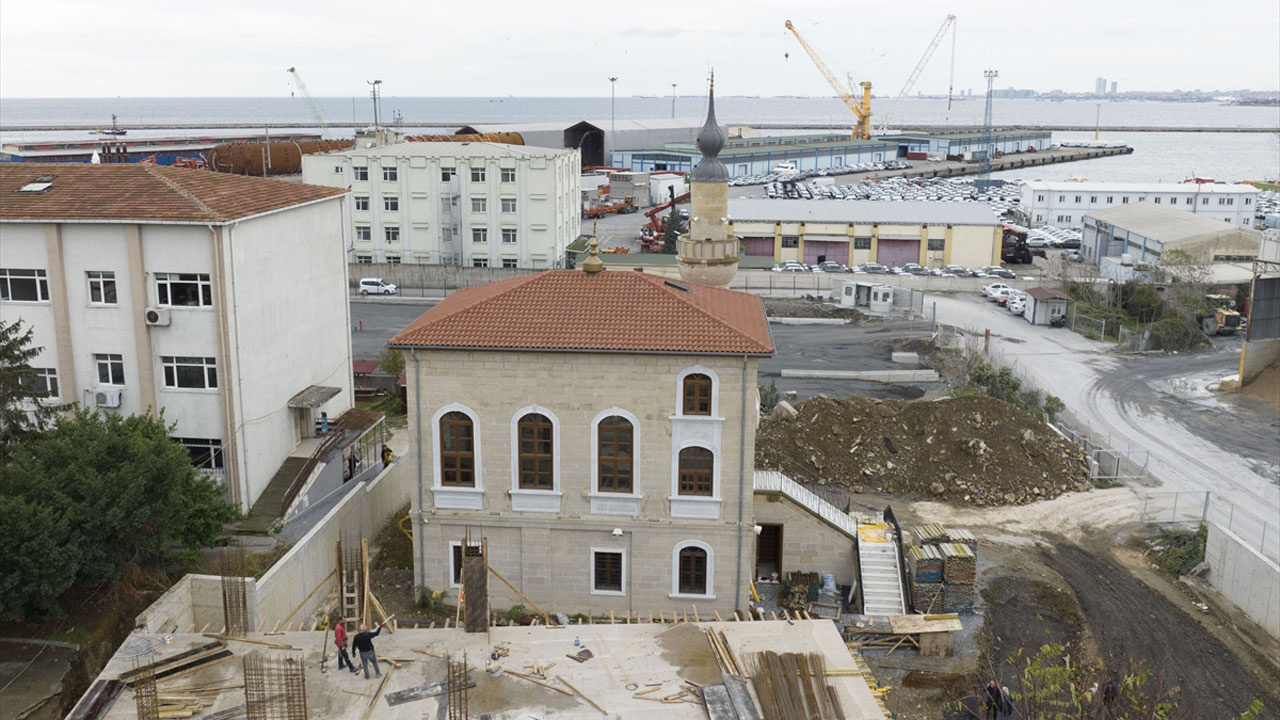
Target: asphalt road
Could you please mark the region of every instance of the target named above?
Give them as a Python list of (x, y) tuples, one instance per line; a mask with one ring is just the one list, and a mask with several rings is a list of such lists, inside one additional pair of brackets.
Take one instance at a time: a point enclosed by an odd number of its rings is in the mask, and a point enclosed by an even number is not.
[(387, 341), (432, 307), (430, 303), (387, 303), (376, 301), (361, 301), (353, 300), (350, 304), (352, 326), (352, 348), (354, 360), (377, 360)]
[(931, 296), (926, 302), (937, 301), (939, 321), (980, 335), (986, 328), (992, 331), (991, 353), (998, 363), (1016, 368), (1021, 376), (1062, 399), (1074, 419), (1118, 449), (1128, 451), (1140, 463), (1149, 451), (1149, 471), (1164, 490), (1213, 492), (1215, 517), (1223, 519), (1231, 512), (1233, 530), (1253, 544), (1264, 541), (1267, 555), (1280, 558), (1280, 534), (1276, 527), (1280, 512), (1280, 445), (1277, 441), (1278, 418), (1266, 412), (1208, 393), (1206, 385), (1238, 371), (1238, 341), (1221, 341), (1215, 350), (1202, 354), (1141, 357), (1111, 355), (1110, 344), (1091, 341), (1068, 330), (1033, 326), (975, 295), (969, 296)]

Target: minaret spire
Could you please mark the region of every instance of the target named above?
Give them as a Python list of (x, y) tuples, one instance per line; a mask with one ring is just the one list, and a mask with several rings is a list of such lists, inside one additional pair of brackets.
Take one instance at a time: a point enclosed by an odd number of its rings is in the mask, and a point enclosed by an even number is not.
[(697, 134), (696, 142), (701, 158), (691, 172), (690, 181), (691, 203), (689, 232), (678, 242), (678, 263), (682, 278), (687, 281), (700, 284), (727, 287), (736, 272), (738, 261), (738, 241), (729, 232), (730, 226), (727, 207), (729, 170), (718, 157), (727, 139), (716, 118), (714, 102), (714, 68), (709, 76), (707, 115), (704, 124)]

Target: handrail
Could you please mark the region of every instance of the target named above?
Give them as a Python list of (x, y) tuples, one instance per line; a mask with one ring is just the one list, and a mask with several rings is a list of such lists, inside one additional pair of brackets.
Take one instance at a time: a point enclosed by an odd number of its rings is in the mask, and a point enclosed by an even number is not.
[(856, 539), (857, 535), (857, 522), (847, 514), (842, 512), (832, 504), (779, 471), (773, 470), (758, 470), (754, 472), (753, 485), (755, 491), (766, 492), (778, 492), (806, 508), (839, 530)]
[(343, 422), (339, 421), (330, 425), (330, 430), (323, 442), (319, 444), (309, 457), (293, 480), (284, 494), (280, 512), (282, 517), (285, 514), (302, 489), (322, 457), (340, 443), (344, 434), (342, 428)]

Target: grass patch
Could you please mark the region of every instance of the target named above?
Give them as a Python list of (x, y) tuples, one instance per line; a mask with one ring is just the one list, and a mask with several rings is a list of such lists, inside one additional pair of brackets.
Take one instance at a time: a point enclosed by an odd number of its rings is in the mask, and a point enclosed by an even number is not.
[(377, 559), (377, 567), (388, 567), (413, 570), (413, 548), (411, 540), (399, 527), (400, 520), (410, 512), (410, 504), (405, 504), (384, 524), (374, 541), (379, 548)]
[(402, 409), (399, 395), (373, 395), (364, 397), (356, 397), (356, 407), (362, 410), (377, 412), (381, 413), (385, 416), (388, 427), (395, 428), (407, 427), (407, 415)]
[(1149, 542), (1152, 560), (1163, 570), (1175, 576), (1185, 574), (1204, 560), (1207, 537), (1207, 526), (1201, 523), (1195, 531), (1161, 528), (1158, 536)]

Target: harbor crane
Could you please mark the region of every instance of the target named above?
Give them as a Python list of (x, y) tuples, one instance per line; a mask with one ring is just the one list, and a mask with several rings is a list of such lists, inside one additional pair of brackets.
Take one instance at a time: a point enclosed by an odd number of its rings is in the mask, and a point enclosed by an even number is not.
[(289, 67), (288, 72), (292, 78), (298, 90), (302, 96), (317, 126), (320, 130), (323, 138), (329, 137), (329, 129), (322, 116), (319, 109), (308, 90), (299, 73), (297, 72), (295, 67)]
[[(955, 43), (954, 24), (957, 16), (949, 14), (945, 19), (895, 99), (903, 99), (912, 89), (940, 44), (949, 28), (953, 28), (952, 41), (952, 61), (951, 70), (953, 83), (954, 71), (954, 57)], [(888, 113), (882, 117), (878, 130), (882, 133), (887, 129), (888, 121)], [(950, 107), (951, 85), (949, 85), (948, 98), (948, 110)]]
[(840, 98), (853, 113), (857, 121), (853, 133), (853, 139), (871, 139), (871, 82), (865, 81), (857, 84), (863, 92), (860, 101), (855, 99), (851, 90), (845, 86), (823, 60), (817, 52), (804, 38), (795, 27), (791, 21), (787, 20), (784, 27), (791, 32), (828, 83), (837, 93)]

